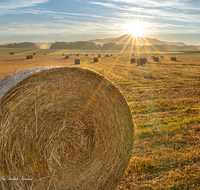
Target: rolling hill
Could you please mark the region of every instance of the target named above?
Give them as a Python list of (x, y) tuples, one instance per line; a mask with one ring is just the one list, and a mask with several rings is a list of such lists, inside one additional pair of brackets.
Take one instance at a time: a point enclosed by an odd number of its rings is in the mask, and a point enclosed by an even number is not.
[(137, 45), (171, 45), (182, 46), (186, 46), (186, 44), (181, 42), (169, 42), (161, 41), (157, 39), (150, 38), (144, 37), (134, 37), (129, 34), (125, 34), (117, 38), (112, 38), (98, 39), (90, 40), (90, 42), (93, 42), (97, 44), (115, 43), (124, 44), (129, 43), (127, 44), (132, 44), (133, 41), (133, 44)]

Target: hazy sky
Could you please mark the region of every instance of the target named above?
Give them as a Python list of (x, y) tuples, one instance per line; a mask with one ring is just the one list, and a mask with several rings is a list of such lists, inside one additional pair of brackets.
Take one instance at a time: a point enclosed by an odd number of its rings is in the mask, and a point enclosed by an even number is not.
[(98, 1), (92, 0), (0, 0), (0, 44), (14, 42), (25, 42), (23, 41), (40, 42), (69, 41), (85, 40), (112, 37), (118, 37), (124, 34), (128, 33), (128, 29), (129, 23), (140, 22), (144, 30), (143, 36), (167, 41), (180, 42), (184, 42), (188, 44), (200, 45), (200, 0), (96, 0)]

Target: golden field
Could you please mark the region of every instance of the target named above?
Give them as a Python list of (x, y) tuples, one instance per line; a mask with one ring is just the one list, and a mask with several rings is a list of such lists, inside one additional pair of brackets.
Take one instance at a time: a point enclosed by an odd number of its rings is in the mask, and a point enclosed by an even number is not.
[[(145, 66), (137, 66), (136, 63), (130, 65), (130, 59), (132, 56), (127, 53), (120, 56), (115, 52), (112, 57), (105, 57), (106, 52), (99, 58), (99, 62), (94, 63), (93, 60), (97, 55), (93, 56), (87, 52), (83, 52), (89, 54), (87, 57), (83, 54), (76, 56), (72, 56), (68, 59), (61, 55), (65, 50), (59, 51), (59, 53), (45, 51), (46, 55), (36, 55), (31, 59), (27, 59), (23, 52), (15, 55), (4, 54), (2, 49), (0, 56), (0, 80), (7, 76), (25, 69), (48, 66), (57, 66), (80, 67), (94, 70), (98, 73), (103, 75), (118, 87), (125, 97), (131, 110), (135, 126), (135, 138), (133, 154), (126, 172), (122, 180), (116, 190), (125, 189), (136, 189), (140, 190), (147, 189), (172, 189), (176, 190), (181, 189), (193, 190), (200, 189), (200, 52), (176, 52), (162, 53), (164, 58), (159, 58), (158, 63), (152, 60), (150, 54), (156, 54), (151, 52), (147, 54), (135, 54), (135, 58), (142, 57), (146, 57), (148, 61)], [(78, 58), (82, 61), (80, 65), (75, 65), (74, 60)], [(178, 60), (175, 62), (170, 60), (171, 55), (176, 56)], [(32, 54), (33, 50), (27, 50), (29, 54)], [(159, 57), (161, 53), (157, 53)]]

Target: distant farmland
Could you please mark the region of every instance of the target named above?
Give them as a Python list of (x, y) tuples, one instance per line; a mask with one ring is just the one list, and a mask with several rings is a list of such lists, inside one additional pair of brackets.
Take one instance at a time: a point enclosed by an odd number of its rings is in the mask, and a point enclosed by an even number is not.
[[(85, 68), (95, 71), (103, 75), (115, 84), (124, 95), (130, 107), (135, 125), (135, 138), (133, 154), (127, 170), (121, 183), (118, 185), (117, 190), (137, 189), (141, 190), (146, 189), (200, 189), (200, 52), (186, 51), (188, 52), (138, 52), (133, 52), (136, 59), (140, 57), (146, 57), (147, 61), (146, 66), (138, 66), (135, 64), (130, 64), (131, 53), (127, 51), (118, 57), (119, 51), (74, 50), (36, 49), (16, 49), (0, 48), (0, 79), (22, 70), (30, 68), (48, 66), (73, 66)], [(77, 57), (72, 55), (68, 60), (61, 54), (82, 54), (78, 57), (81, 61), (81, 65), (74, 65), (74, 61)], [(27, 60), (25, 56), (33, 53), (34, 51), (36, 54), (33, 59)], [(94, 58), (99, 53), (103, 54), (101, 59), (94, 63)], [(157, 62), (153, 61), (150, 55), (159, 55), (159, 61)], [(177, 57), (177, 61), (171, 61), (171, 56)], [(112, 53), (112, 57), (107, 57), (104, 55)], [(15, 55), (9, 55), (9, 52), (15, 52)], [(164, 58), (160, 58), (160, 55), (164, 55)], [(89, 56), (85, 56), (86, 52)]]
[(166, 55), (171, 56), (176, 55), (179, 57), (191, 58), (195, 58), (200, 59), (200, 51), (176, 51), (170, 52), (172, 51), (167, 52), (153, 51), (147, 52), (149, 51), (136, 51), (132, 52), (125, 50), (126, 51), (118, 50), (85, 50), (73, 49), (69, 50), (65, 49), (37, 49), (19, 48), (0, 48), (0, 55), (3, 54), (9, 54), (9, 52), (15, 52), (16, 55), (24, 55), (31, 54), (34, 52), (35, 52), (39, 55), (45, 55), (43, 54), (52, 55), (73, 54), (100, 54), (98, 53), (105, 54), (119, 54), (121, 53), (125, 55), (132, 55), (132, 53), (138, 54), (151, 55)]

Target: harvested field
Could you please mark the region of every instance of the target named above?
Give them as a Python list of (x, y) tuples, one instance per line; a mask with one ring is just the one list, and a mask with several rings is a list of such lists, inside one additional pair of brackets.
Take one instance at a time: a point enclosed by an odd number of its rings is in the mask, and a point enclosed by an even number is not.
[[(139, 190), (150, 189), (192, 189), (196, 190), (200, 189), (200, 52), (163, 52), (159, 54), (155, 52), (148, 55), (143, 53), (135, 54), (135, 58), (148, 58), (148, 61), (144, 67), (129, 63), (132, 55), (124, 53), (120, 56), (114, 52), (112, 57), (102, 57), (98, 62), (94, 63), (94, 57), (82, 55), (80, 51), (72, 51), (80, 54), (79, 58), (81, 62), (80, 66), (73, 63), (77, 56), (70, 56), (69, 60), (61, 56), (62, 51), (58, 51), (59, 55), (41, 55), (37, 50), (31, 50), (38, 54), (32, 59), (27, 61), (24, 55), (18, 55), (16, 50), (8, 50), (7, 55), (11, 51), (16, 52), (15, 56), (4, 55), (0, 54), (0, 79), (21, 70), (44, 66), (63, 66), (87, 68), (101, 74), (113, 82), (122, 92), (130, 106), (135, 125), (135, 140), (132, 158), (124, 176), (120, 183), (116, 189), (119, 190), (135, 189)], [(152, 60), (150, 55), (160, 56), (158, 55), (164, 55), (164, 59), (160, 59), (159, 63)], [(177, 62), (171, 61), (172, 56), (177, 57)], [(66, 51), (63, 50), (64, 53), (71, 53)], [(97, 54), (101, 52), (93, 52)], [(84, 52), (89, 54), (91, 52)]]

